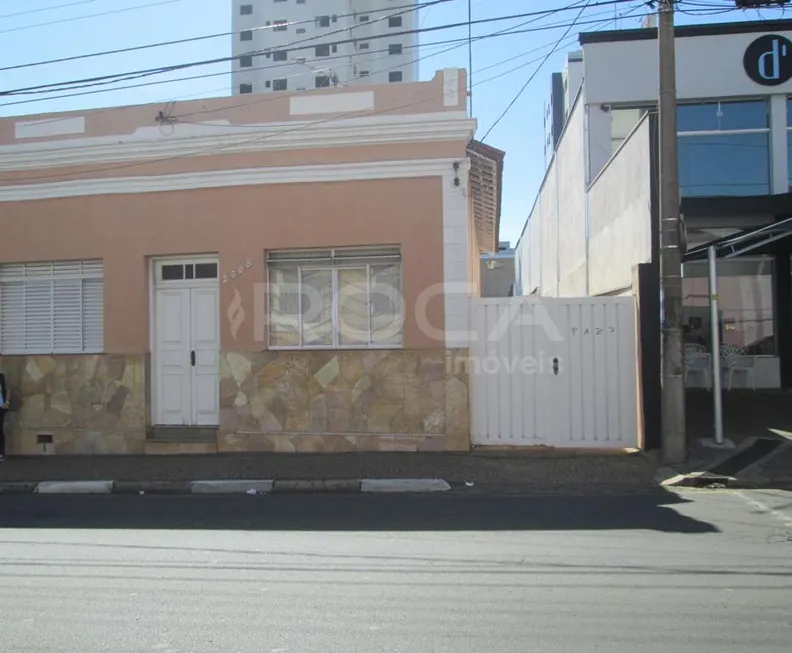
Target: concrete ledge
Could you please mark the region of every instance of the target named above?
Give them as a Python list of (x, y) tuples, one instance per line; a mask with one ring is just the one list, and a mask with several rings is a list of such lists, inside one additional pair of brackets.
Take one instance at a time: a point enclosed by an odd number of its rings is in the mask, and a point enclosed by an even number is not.
[(0, 484), (0, 494), (31, 494), (36, 492), (38, 484), (34, 482), (5, 482)]
[(304, 492), (359, 492), (361, 489), (361, 481), (354, 479), (338, 479), (334, 480), (275, 480), (271, 492), (278, 493), (291, 492), (295, 493)]
[(70, 482), (58, 481), (39, 483), (37, 487), (36, 492), (40, 494), (111, 494), (113, 490), (114, 481), (72, 481)]
[(450, 485), (443, 479), (364, 479), (360, 481), (360, 491), (363, 492), (399, 493), (406, 492), (428, 492), (447, 491), (451, 489)]
[(161, 494), (189, 494), (191, 490), (190, 482), (186, 481), (115, 481), (113, 491), (114, 494), (150, 494), (154, 495)]
[(191, 494), (266, 494), (272, 491), (274, 482), (271, 480), (206, 480), (202, 481), (195, 481), (190, 484)]
[(442, 479), (362, 479), (286, 480), (230, 480), (174, 481), (82, 481), (10, 482), (0, 483), (0, 494), (117, 494), (134, 495), (180, 494), (251, 495), (275, 493), (391, 493), (448, 491), (452, 489), (450, 484)]

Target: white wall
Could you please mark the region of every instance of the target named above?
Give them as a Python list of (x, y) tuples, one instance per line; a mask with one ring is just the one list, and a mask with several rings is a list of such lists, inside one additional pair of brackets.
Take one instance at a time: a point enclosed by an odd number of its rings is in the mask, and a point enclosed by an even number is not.
[(536, 218), (532, 217), (534, 236), (539, 239), (539, 245), (542, 250), (542, 256), (540, 262), (540, 274), (541, 284), (539, 288), (540, 294), (544, 296), (558, 296), (558, 204), (559, 200), (557, 189), (556, 159), (554, 157), (540, 192), (539, 205), (539, 212)]
[(573, 108), (553, 159), (548, 169), (516, 250), (518, 265), (518, 293), (528, 295), (536, 289), (541, 296), (586, 296), (585, 183), (584, 128), (584, 108), (580, 100)]
[[(537, 288), (541, 296), (579, 297), (609, 293), (629, 287), (632, 282), (632, 266), (651, 260), (651, 170), (649, 120), (646, 116), (627, 138), (586, 193), (584, 173), (584, 110), (579, 103), (574, 109), (517, 246), (518, 294), (531, 295)], [(589, 232), (588, 248), (586, 244), (587, 220)]]
[(632, 285), (632, 265), (651, 261), (651, 180), (650, 121), (646, 116), (623, 143), (620, 148), (591, 186), (588, 193), (588, 206), (590, 230), (589, 257), (589, 292), (593, 295), (609, 293)]
[(584, 68), (583, 62), (579, 57), (580, 51), (568, 54), (567, 66), (563, 74), (565, 89), (565, 115), (568, 116), (571, 110), (579, 89), (583, 81)]
[[(681, 99), (698, 99), (763, 95), (769, 92), (780, 94), (792, 93), (792, 80), (774, 87), (759, 86), (749, 78), (743, 67), (743, 57), (747, 46), (763, 34), (754, 33), (702, 36), (676, 37), (677, 96)], [(656, 39), (593, 43), (583, 45), (586, 101), (591, 104), (626, 102), (656, 102), (659, 88), (658, 71), (658, 46)], [(792, 40), (792, 31), (779, 31), (774, 33)]]
[(558, 194), (558, 286), (558, 297), (581, 297), (586, 295), (586, 237), (585, 193), (584, 118), (585, 108), (581, 100), (574, 107), (562, 139), (559, 144), (554, 162), (557, 174)]
[(588, 152), (589, 168), (588, 178), (589, 183), (595, 178), (610, 159), (613, 153), (612, 138), (612, 115), (610, 111), (603, 109), (602, 105), (588, 105), (587, 111)]

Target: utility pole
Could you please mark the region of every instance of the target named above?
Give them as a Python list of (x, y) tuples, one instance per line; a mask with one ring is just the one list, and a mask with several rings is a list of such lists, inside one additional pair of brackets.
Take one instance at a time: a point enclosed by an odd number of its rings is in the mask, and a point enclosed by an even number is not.
[(662, 327), (662, 395), (661, 418), (663, 460), (667, 464), (679, 464), (686, 460), (685, 398), (682, 326), (682, 265), (680, 245), (680, 210), (677, 147), (674, 5), (675, 0), (658, 0), (659, 87), (660, 225), (660, 272), (663, 322)]

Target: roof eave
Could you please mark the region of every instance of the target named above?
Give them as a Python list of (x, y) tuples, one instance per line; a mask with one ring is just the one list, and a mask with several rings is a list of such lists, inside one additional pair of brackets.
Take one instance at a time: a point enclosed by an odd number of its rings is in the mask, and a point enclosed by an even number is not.
[(467, 152), (471, 162), (469, 175), (471, 192), (473, 196), (473, 213), (477, 244), (479, 252), (493, 253), (498, 251), (500, 222), (502, 207), (502, 181), (505, 152), (476, 140), (472, 140), (468, 145)]

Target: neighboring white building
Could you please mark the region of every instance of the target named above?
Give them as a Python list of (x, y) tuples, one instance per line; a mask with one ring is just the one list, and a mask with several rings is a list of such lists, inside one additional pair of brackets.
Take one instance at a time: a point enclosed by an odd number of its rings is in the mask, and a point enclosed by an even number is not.
[[(749, 361), (756, 387), (792, 387), (792, 236), (792, 158), (792, 20), (775, 20), (676, 27), (678, 161), (682, 216), (687, 247), (683, 275), (683, 319), (687, 347), (709, 350), (711, 329), (706, 254), (709, 245), (717, 248), (721, 342), (741, 350)], [(651, 379), (655, 365), (659, 371), (660, 332), (658, 162), (658, 54), (656, 28), (581, 33), (583, 76), (576, 97), (572, 97), (540, 188), (516, 248), (516, 294), (555, 297), (640, 294), (644, 374)], [(749, 375), (738, 375), (736, 384), (751, 386)]]
[(552, 90), (549, 100), (545, 105), (545, 167), (549, 164), (559, 140), (573, 103), (582, 82), (583, 74), (583, 56), (581, 51), (575, 51), (567, 54), (567, 65), (563, 72), (551, 74)]
[(253, 0), (233, 0), (233, 94), (309, 90), (314, 88), (418, 81), (417, 22), (418, 11), (411, 0)]

